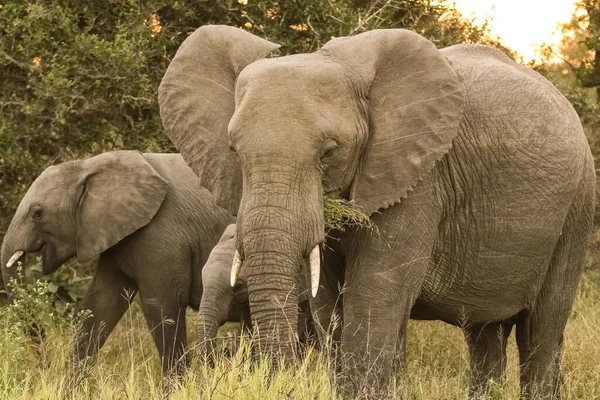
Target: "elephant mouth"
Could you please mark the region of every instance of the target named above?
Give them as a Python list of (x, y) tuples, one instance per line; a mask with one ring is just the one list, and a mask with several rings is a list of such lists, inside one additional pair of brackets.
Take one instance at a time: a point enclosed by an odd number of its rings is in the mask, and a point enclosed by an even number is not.
[(27, 254), (32, 253), (37, 253), (42, 252), (45, 248), (46, 247), (44, 243), (41, 243), (40, 245), (35, 248), (31, 250), (18, 250), (14, 252), (14, 253), (8, 261), (5, 266), (6, 268), (10, 268), (12, 267), (26, 256)]
[(18, 250), (12, 255), (8, 261), (5, 266), (6, 268), (10, 268), (16, 263), (25, 255), (25, 251), (21, 250)]

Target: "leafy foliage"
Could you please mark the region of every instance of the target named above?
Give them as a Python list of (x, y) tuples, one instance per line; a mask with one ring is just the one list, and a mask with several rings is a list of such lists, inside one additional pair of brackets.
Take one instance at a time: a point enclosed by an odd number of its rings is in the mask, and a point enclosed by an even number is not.
[[(169, 62), (184, 39), (198, 27), (207, 24), (224, 24), (236, 26), (281, 44), (283, 54), (314, 51), (333, 37), (350, 35), (377, 28), (405, 28), (419, 32), (441, 47), (459, 43), (479, 42), (499, 45), (485, 27), (476, 26), (448, 4), (426, 0), (253, 0), (199, 1), (124, 0), (117, 2), (102, 2), (86, 0), (5, 0), (0, 9), (0, 178), (0, 239), (4, 233), (20, 199), (36, 176), (49, 165), (119, 149), (135, 149), (146, 152), (170, 152), (177, 151), (163, 134), (158, 109), (156, 91)], [(56, 297), (56, 303), (78, 300), (84, 281), (77, 281), (70, 269), (61, 269), (51, 278), (43, 278)], [(326, 210), (333, 218), (332, 223), (337, 230), (347, 224), (364, 224), (367, 220), (351, 207), (342, 210), (343, 203), (331, 202)]]
[[(41, 256), (38, 256), (35, 263), (31, 263), (27, 265), (27, 274), (19, 274), (21, 283), (17, 282), (13, 282), (9, 283), (12, 288), (14, 298), (18, 298), (18, 296), (27, 297), (25, 292), (29, 291), (37, 293), (39, 299), (43, 299), (44, 304), (47, 303), (52, 307), (52, 313), (62, 315), (70, 311), (71, 305), (83, 299), (91, 278), (90, 276), (79, 276), (75, 271), (71, 265), (66, 265), (49, 275), (43, 275), (42, 268)], [(39, 309), (40, 305), (32, 304), (33, 308)], [(22, 270), (22, 266), (19, 261), (18, 268)], [(0, 288), (1, 292), (5, 288)]]
[(0, 69), (3, 83), (0, 89), (0, 216), (0, 236), (5, 230), (19, 200), (35, 177), (49, 165), (116, 149), (135, 149), (146, 152), (176, 151), (162, 133), (156, 97), (157, 88), (170, 60), (183, 40), (198, 27), (205, 24), (226, 24), (236, 26), (282, 44), (282, 53), (311, 52), (333, 37), (353, 34), (376, 28), (407, 28), (421, 33), (441, 47), (464, 42), (498, 43), (484, 27), (475, 26), (446, 4), (422, 0), (258, 0), (196, 1), (125, 0), (118, 2), (101, 2), (85, 0), (6, 0), (0, 9)]
[(47, 275), (43, 275), (42, 270), (42, 263), (41, 256), (37, 256), (35, 264), (28, 264), (27, 269), (27, 275), (29, 284), (34, 286), (40, 283), (45, 287), (46, 293), (50, 298), (57, 312), (64, 313), (68, 308), (68, 304), (77, 302), (83, 299), (84, 296), (91, 280), (91, 276), (79, 276), (72, 265), (66, 265), (58, 269), (54, 273)]

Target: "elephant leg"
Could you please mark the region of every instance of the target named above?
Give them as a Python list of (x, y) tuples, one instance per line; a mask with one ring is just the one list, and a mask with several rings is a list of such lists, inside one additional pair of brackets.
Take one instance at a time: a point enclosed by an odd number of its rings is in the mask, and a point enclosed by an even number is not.
[(486, 394), (489, 389), (488, 384), (491, 379), (500, 384), (504, 383), (506, 367), (506, 348), (509, 336), (512, 328), (512, 324), (506, 323), (490, 323), (480, 324), (474, 323), (464, 328), (465, 337), (468, 345), (470, 357), (471, 371), (471, 376), (469, 392), (469, 398), (474, 399)]
[(527, 314), (517, 325), (517, 342), (519, 349), (521, 390), (524, 399), (559, 399), (562, 382), (562, 374), (560, 368), (560, 355), (562, 344), (562, 332), (566, 323), (566, 319), (559, 315), (553, 323), (541, 323), (540, 319), (552, 318), (552, 312), (540, 312), (536, 309), (536, 312)]
[[(324, 249), (322, 252), (322, 266), (320, 270), (320, 283), (316, 298), (309, 294), (310, 311), (312, 315), (313, 323), (313, 328), (316, 332), (319, 343), (322, 348), (326, 350), (331, 350), (336, 353), (341, 341), (342, 331), (342, 319), (343, 315), (342, 302), (342, 296), (340, 289), (344, 281), (345, 264), (337, 249)], [(309, 270), (305, 269), (307, 282), (310, 282), (310, 277)]]
[(186, 327), (186, 305), (171, 296), (170, 292), (165, 293), (165, 288), (175, 287), (166, 282), (163, 286), (161, 291), (156, 291), (151, 294), (145, 291), (140, 288), (140, 292), (143, 312), (150, 330), (161, 360), (163, 373), (167, 376), (181, 377), (188, 365)]
[[(390, 298), (378, 303), (376, 307), (364, 307), (364, 304), (372, 302), (372, 293), (357, 293), (349, 290), (344, 296), (344, 326), (342, 332), (341, 355), (339, 361), (341, 365), (341, 378), (343, 398), (387, 398), (387, 391), (392, 372), (404, 365), (405, 353), (405, 338), (412, 303), (418, 294), (414, 290), (407, 298), (401, 299)], [(383, 284), (374, 285), (371, 281), (370, 287), (380, 293), (385, 293), (390, 290)], [(365, 284), (367, 280), (359, 280), (359, 285)]]
[(103, 263), (101, 258), (97, 271), (80, 308), (90, 310), (91, 314), (85, 321), (77, 341), (75, 356), (77, 361), (94, 354), (102, 347), (112, 330), (126, 311), (137, 292), (135, 283), (124, 274), (115, 266), (111, 264)]
[(383, 214), (373, 215), (373, 221), (379, 228), (378, 232), (362, 229), (352, 232), (344, 244), (347, 265), (343, 295), (343, 321), (341, 358), (342, 368), (341, 381), (344, 398), (366, 397), (371, 398), (385, 398), (392, 373), (395, 368), (404, 364), (406, 331), (411, 310), (421, 290), (430, 262), (433, 244), (437, 235), (437, 215), (425, 185), (415, 190), (417, 194), (406, 200), (401, 207), (392, 207)]
[(572, 205), (550, 261), (548, 271), (535, 303), (531, 309), (523, 311), (517, 323), (516, 335), (521, 367), (521, 388), (524, 398), (559, 399), (562, 382), (562, 376), (560, 368), (560, 355), (565, 327), (572, 308), (580, 275), (582, 273), (593, 213), (592, 202), (582, 196), (580, 206)]

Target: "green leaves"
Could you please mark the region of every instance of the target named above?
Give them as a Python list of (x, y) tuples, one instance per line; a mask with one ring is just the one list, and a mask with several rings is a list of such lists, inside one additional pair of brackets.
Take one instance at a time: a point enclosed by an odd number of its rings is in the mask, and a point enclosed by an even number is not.
[(84, 298), (88, 286), (91, 280), (91, 276), (78, 276), (71, 265), (64, 265), (57, 269), (57, 271), (48, 275), (43, 275), (42, 268), (42, 259), (39, 255), (35, 262), (27, 266), (26, 276), (28, 285), (32, 287), (37, 285), (44, 288), (45, 295), (48, 296), (54, 307), (60, 313), (65, 310), (67, 304), (75, 303)]

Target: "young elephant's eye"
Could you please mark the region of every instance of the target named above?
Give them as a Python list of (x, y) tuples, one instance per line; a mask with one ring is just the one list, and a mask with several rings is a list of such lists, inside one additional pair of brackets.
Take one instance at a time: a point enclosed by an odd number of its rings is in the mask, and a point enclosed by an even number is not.
[(34, 220), (38, 220), (38, 221), (42, 219), (43, 217), (43, 210), (40, 208), (38, 208), (33, 211), (32, 217)]

